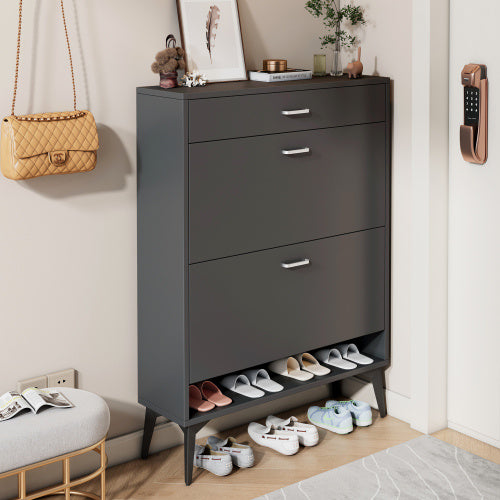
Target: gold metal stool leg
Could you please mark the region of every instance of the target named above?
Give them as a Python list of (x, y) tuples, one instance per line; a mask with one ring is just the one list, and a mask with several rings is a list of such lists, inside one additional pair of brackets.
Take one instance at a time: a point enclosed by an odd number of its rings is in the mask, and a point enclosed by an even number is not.
[(70, 500), (70, 492), (71, 492), (69, 484), (71, 483), (70, 470), (70, 458), (65, 458), (62, 463), (63, 467), (63, 483), (65, 486), (64, 490), (65, 500)]
[[(70, 500), (72, 496), (94, 500), (106, 500), (105, 479), (105, 472), (107, 464), (107, 458), (105, 448), (105, 437), (101, 441), (87, 448), (49, 459), (0, 474), (0, 480), (10, 477), (17, 476), (18, 484), (18, 496), (16, 500), (33, 500), (55, 495), (64, 495), (66, 500)], [(26, 472), (59, 462), (62, 464), (63, 482), (56, 485), (27, 493), (27, 483)], [(83, 477), (77, 479), (71, 480), (70, 467), (70, 459), (92, 451), (96, 452), (100, 454), (100, 463), (99, 468)], [(99, 478), (100, 482), (100, 495), (72, 490), (72, 488), (78, 487), (90, 481), (95, 478)]]
[(18, 491), (19, 499), (23, 499), (26, 498), (26, 473), (25, 471), (21, 471), (18, 475)]
[(100, 452), (101, 464), (102, 472), (100, 477), (101, 489), (101, 500), (106, 500), (106, 485), (105, 478), (106, 472), (107, 458), (105, 450), (105, 441), (103, 441), (100, 446)]

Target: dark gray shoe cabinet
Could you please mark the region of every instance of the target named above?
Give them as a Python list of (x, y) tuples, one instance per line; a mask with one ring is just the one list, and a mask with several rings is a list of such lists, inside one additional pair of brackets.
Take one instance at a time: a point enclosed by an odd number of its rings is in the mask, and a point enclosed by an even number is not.
[[(384, 371), (390, 362), (390, 249), (391, 165), (390, 156), (391, 116), (389, 79), (380, 77), (345, 78), (324, 77), (306, 81), (274, 83), (240, 82), (166, 90), (155, 87), (137, 88), (138, 168), (138, 264), (139, 402), (146, 407), (143, 458), (147, 457), (156, 418), (161, 414), (181, 426), (185, 436), (185, 481), (191, 484), (195, 433), (211, 419), (359, 374), (373, 383), (381, 416), (385, 416)], [(200, 414), (188, 407), (188, 385), (195, 383), (258, 366), (283, 357), (314, 350), (351, 340), (365, 353), (374, 358), (374, 363), (348, 371), (332, 368), (331, 374), (304, 382), (273, 375), (285, 388), (281, 393), (268, 393), (260, 399), (250, 399), (225, 391), (234, 403)], [(297, 267), (287, 268), (282, 264), (297, 263)]]

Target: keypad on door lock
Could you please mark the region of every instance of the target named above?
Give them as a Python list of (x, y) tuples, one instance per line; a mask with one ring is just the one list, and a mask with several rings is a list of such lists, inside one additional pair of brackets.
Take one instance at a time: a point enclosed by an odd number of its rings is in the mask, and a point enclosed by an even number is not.
[(479, 89), (474, 87), (464, 87), (464, 121), (465, 125), (477, 125), (479, 121)]

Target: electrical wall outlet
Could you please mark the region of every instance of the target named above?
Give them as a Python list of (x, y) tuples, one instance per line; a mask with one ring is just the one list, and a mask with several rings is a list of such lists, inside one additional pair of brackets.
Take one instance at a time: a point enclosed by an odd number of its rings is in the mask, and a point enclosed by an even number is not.
[(76, 369), (68, 369), (60, 371), (51, 373), (47, 375), (47, 387), (76, 387)]
[(41, 389), (48, 387), (48, 379), (46, 375), (35, 377), (34, 378), (26, 379), (17, 382), (17, 388), (18, 392), (21, 392), (27, 388), (31, 387), (35, 387)]

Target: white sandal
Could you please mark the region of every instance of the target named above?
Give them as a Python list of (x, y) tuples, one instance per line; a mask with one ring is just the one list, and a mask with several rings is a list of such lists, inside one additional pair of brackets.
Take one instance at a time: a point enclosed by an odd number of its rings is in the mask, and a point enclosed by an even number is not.
[(346, 360), (342, 358), (342, 356), (339, 350), (335, 348), (328, 348), (319, 350), (315, 353), (317, 358), (322, 362), (331, 366), (345, 370), (355, 369), (357, 365)]
[(373, 359), (360, 353), (359, 350), (355, 344), (351, 343), (352, 344), (341, 344), (336, 347), (339, 351), (344, 359), (351, 361), (355, 363), (363, 365), (367, 365), (373, 363)]
[(223, 378), (220, 382), (221, 385), (230, 390), (237, 393), (250, 398), (258, 398), (264, 396), (265, 393), (259, 389), (251, 385), (249, 380), (246, 375), (240, 374), (236, 374), (232, 375), (229, 375)]
[(326, 367), (321, 365), (318, 361), (312, 354), (308, 353), (305, 353), (295, 356), (299, 363), (301, 368), (305, 371), (309, 372), (316, 376), (322, 376), (326, 375), (330, 373), (330, 369)]
[(299, 362), (293, 357), (287, 357), (270, 363), (269, 368), (274, 373), (301, 381), (305, 381), (310, 380), (314, 376), (312, 373), (301, 370)]
[(246, 370), (243, 374), (248, 377), (252, 385), (266, 391), (271, 392), (281, 392), (284, 388), (283, 386), (275, 381), (271, 380), (270, 376), (266, 370), (261, 368), (262, 369), (258, 369)]

